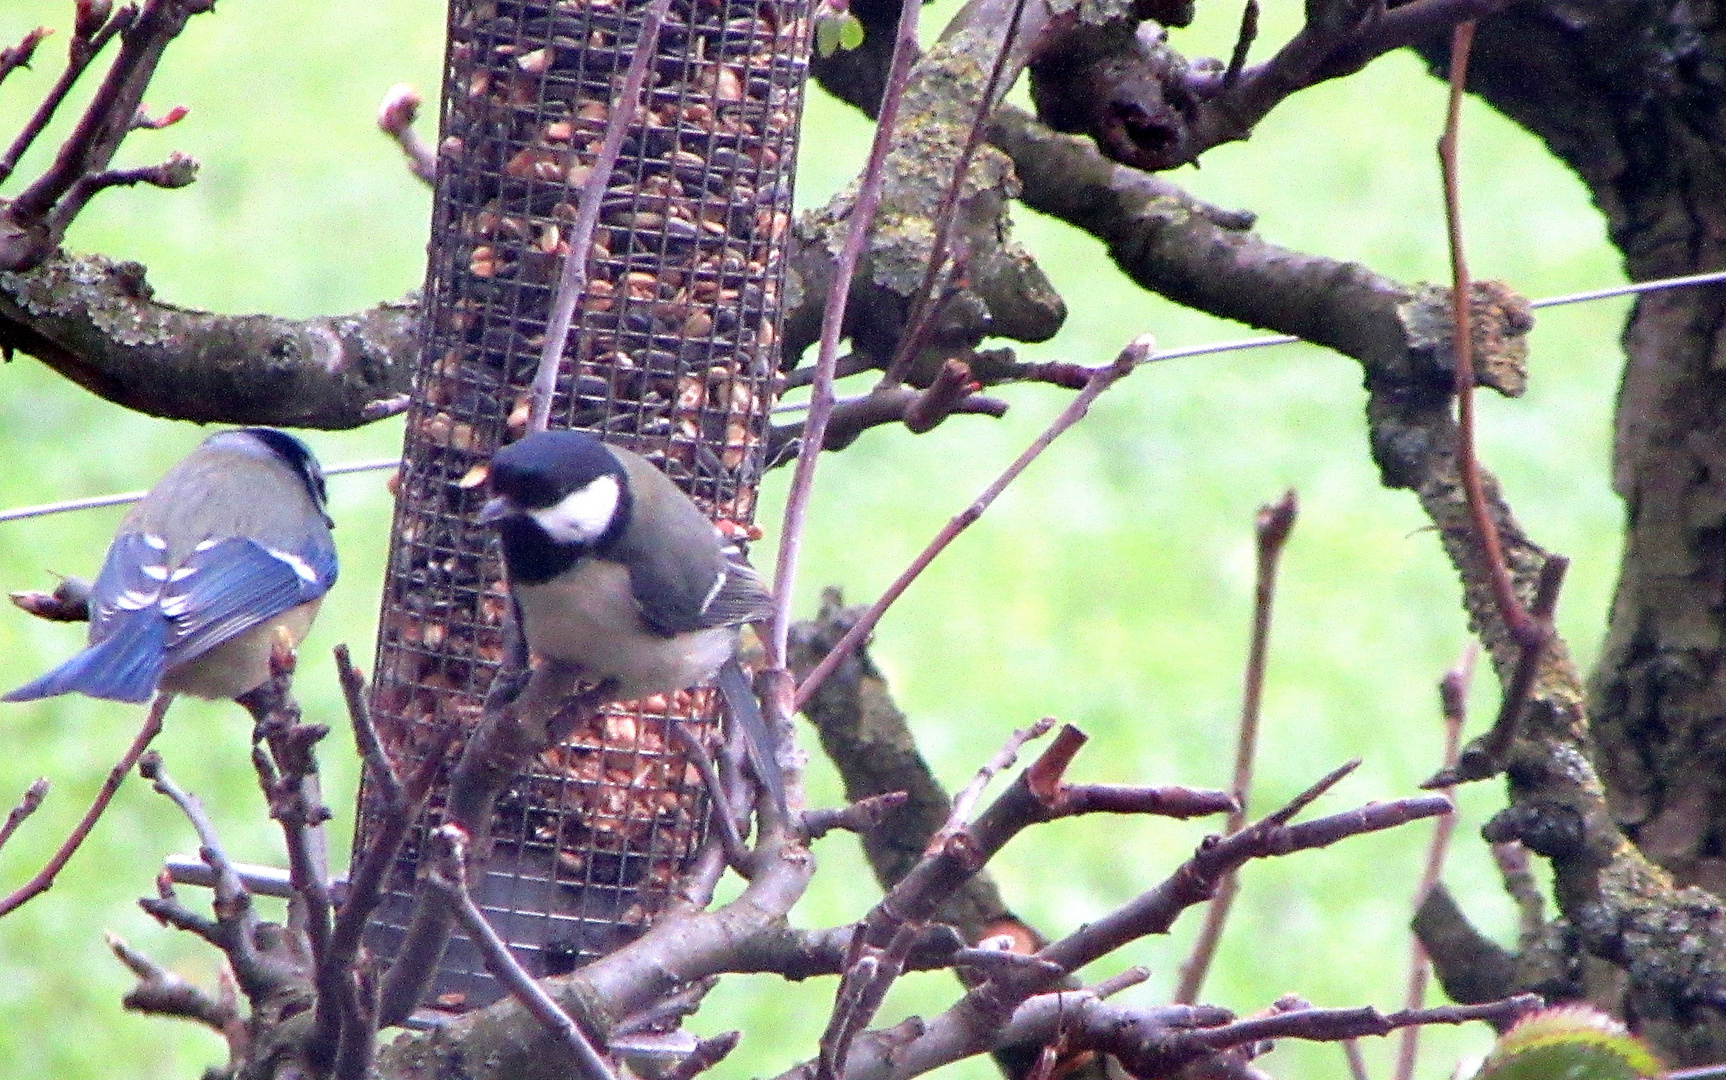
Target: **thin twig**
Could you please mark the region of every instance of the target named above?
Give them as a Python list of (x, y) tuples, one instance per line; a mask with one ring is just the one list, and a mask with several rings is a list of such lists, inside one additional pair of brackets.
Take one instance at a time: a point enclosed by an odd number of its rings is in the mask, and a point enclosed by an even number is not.
[(453, 824), (444, 824), (430, 835), (434, 848), (427, 883), (441, 892), (470, 941), (480, 950), (489, 971), (534, 1018), (561, 1040), (571, 1053), (578, 1071), (588, 1080), (618, 1080), (615, 1072), (579, 1026), (518, 963), (506, 944), (488, 922), (468, 891), (466, 869), (468, 840), (465, 832)]
[(694, 1049), (680, 1061), (664, 1076), (663, 1080), (690, 1080), (718, 1064), (738, 1045), (741, 1039), (741, 1031), (731, 1030), (709, 1038), (700, 1040)]
[(388, 89), (379, 107), (376, 121), (379, 129), (394, 140), (406, 159), (411, 173), (428, 185), (434, 184), (436, 176), (436, 155), (420, 136), (414, 126), (422, 101), (421, 95), (413, 86), (399, 82)]
[(0, 848), (4, 847), (20, 824), (39, 808), (49, 791), (50, 786), (46, 777), (39, 777), (29, 785), (17, 804), (9, 812), (3, 824), (0, 824)]
[(1519, 941), (1525, 944), (1535, 941), (1545, 928), (1544, 898), (1533, 871), (1527, 848), (1520, 841), (1501, 841), (1489, 846), (1504, 889), (1516, 905), (1518, 913)]
[(971, 812), (993, 778), (1016, 763), (1018, 754), (1025, 744), (1045, 736), (1055, 725), (1054, 717), (1045, 716), (1026, 728), (1015, 730), (992, 759), (980, 767), (970, 782), (954, 796), (946, 825), (933, 836), (928, 845), (931, 850), (937, 847), (954, 831), (964, 826), (971, 816)]
[[(294, 652), (278, 644), (270, 659), (271, 679), (237, 700), (255, 714), (252, 760), (272, 816), (281, 826), (288, 855), (293, 901), (303, 918), (314, 970), (321, 965), (327, 955), (331, 924), (331, 903), (327, 848), (324, 825), (331, 815), (323, 801), (314, 746), (328, 734), (327, 725), (302, 723), (299, 706), (290, 693), (295, 664)], [(268, 747), (267, 755), (258, 743), (259, 739)]]
[(795, 705), (801, 709), (830, 673), (868, 636), (885, 612), (946, 547), (981, 516), (996, 499), (1057, 438), (1086, 415), (1094, 400), (1156, 351), (1153, 337), (1146, 333), (1128, 344), (1110, 365), (1093, 370), (1086, 385), (1038, 437), (969, 506), (951, 520), (820, 661), (796, 688)]
[[(1478, 642), (1470, 641), (1455, 664), (1440, 680), (1439, 688), (1441, 711), (1444, 727), (1444, 767), (1453, 768), (1460, 750), (1461, 734), (1466, 720), (1467, 696), (1479, 650)], [(1436, 820), (1413, 905), (1417, 913), (1441, 878), (1444, 863), (1455, 828), (1455, 815), (1447, 815)], [(1411, 934), (1408, 975), (1404, 1005), (1408, 1010), (1423, 1007), (1431, 964), (1418, 936)], [(1393, 1080), (1411, 1080), (1418, 1057), (1419, 1025), (1401, 1030)]]
[(371, 718), (363, 673), (353, 664), (348, 646), (344, 643), (334, 647), (334, 658), (359, 756), (366, 767), (368, 780), (376, 787), (378, 796), (389, 806), (396, 806), (403, 797), (401, 782)]
[(154, 1015), (172, 1016), (202, 1023), (231, 1040), (237, 1035), (243, 1036), (243, 1021), (234, 1001), (212, 997), (177, 974), (131, 946), (116, 934), (109, 932), (105, 936), (111, 952), (139, 979), (137, 985), (124, 996), (123, 1005), (128, 1010)]
[(1495, 521), (1488, 508), (1475, 448), (1474, 373), (1470, 311), (1472, 288), (1465, 256), (1457, 164), (1460, 112), (1475, 24), (1472, 20), (1459, 23), (1453, 31), (1449, 75), (1449, 97), (1444, 131), (1438, 143), (1452, 274), (1453, 354), (1458, 417), (1457, 465), (1477, 540), (1489, 572), (1497, 610), (1513, 640), (1527, 649), (1538, 631), (1516, 597)]
[[(51, 32), (49, 27), (39, 26), (25, 33), (17, 45), (0, 50), (0, 82), (2, 82), (15, 70), (29, 65), (38, 46)], [(4, 174), (0, 174), (0, 180), (4, 180)]]
[[(1248, 659), (1246, 663), (1232, 793), (1237, 805), (1227, 821), (1227, 832), (1234, 833), (1246, 825), (1268, 653), (1268, 642), (1280, 557), (1296, 519), (1299, 501), (1291, 488), (1278, 502), (1260, 507), (1255, 525), (1256, 567), (1255, 600)], [(1204, 921), (1186, 960), (1182, 963), (1174, 1002), (1181, 1004), (1195, 1003), (1218, 945), (1239, 884), (1231, 872), (1220, 884), (1215, 898), (1208, 904)]]
[(717, 826), (717, 831), (729, 865), (739, 868), (747, 864), (748, 854), (724, 786), (711, 756), (691, 725), (674, 722), (669, 725), (673, 736), (679, 744), (686, 762), (695, 767), (708, 793), (710, 816)]
[(123, 781), (162, 729), (163, 718), (173, 698), (173, 694), (159, 693), (147, 711), (145, 722), (124, 754), (111, 770), (88, 810), (44, 867), (27, 882), (0, 901), (0, 917), (8, 914), (52, 886), (56, 877), (88, 835)]
[(1088, 989), (1100, 1000), (1104, 1000), (1120, 992), (1148, 981), (1152, 973), (1148, 967), (1134, 965), (1097, 983)]
[[(377, 818), (379, 825), (358, 857), (343, 903), (336, 913), (326, 954), (314, 978), (318, 993), (313, 1032), (307, 1036), (307, 1056), (320, 1064), (334, 1054), (335, 1058), (363, 1056), (355, 1041), (370, 1048), (379, 1018), (375, 999), (363, 1015), (353, 1010), (357, 1000), (349, 984), (368, 920), (382, 901), (384, 886), (413, 824), (433, 788), (444, 759), (460, 728), (439, 717), (439, 730), (415, 774), (405, 786), (398, 786), (395, 800), (384, 804)], [(346, 684), (347, 677), (359, 675), (349, 664), (337, 663)]]
[[(102, 173), (132, 127), (143, 95), (168, 44), (181, 32), (191, 16), (212, 9), (214, 0), (158, 0), (133, 9), (123, 36), (120, 49), (84, 112), (46, 170), (19, 193), (7, 211), (14, 223), (46, 227), (48, 243), (56, 243), (77, 209), (68, 197), (81, 181)], [(9, 268), (16, 269), (29, 265), (30, 252), (20, 251), (8, 258)]]
[(25, 153), (48, 124), (72, 87), (91, 61), (98, 55), (115, 34), (129, 26), (136, 13), (135, 9), (123, 6), (117, 14), (90, 37), (81, 36), (75, 27), (73, 40), (69, 46), (67, 63), (56, 81), (0, 159), (0, 183), (9, 177)]
[[(1351, 1080), (1370, 1080), (1363, 1054), (1360, 1048), (1358, 1039), (1353, 1037), (1342, 1040), (1341, 1044), (1350, 1074)], [(1404, 1032), (1414, 1028), (1403, 1028)]]
[(634, 119), (650, 63), (655, 53), (660, 28), (670, 5), (670, 0), (654, 0), (642, 11), (639, 34), (621, 89), (611, 108), (601, 147), (579, 193), (577, 217), (573, 225), (544, 337), (540, 360), (532, 385), (528, 432), (546, 431), (559, 372), (577, 303), (586, 291), (589, 253), (602, 202), (626, 134)]
[(1507, 685), (1492, 730), (1462, 750), (1455, 765), (1440, 771), (1420, 785), (1427, 790), (1441, 789), (1496, 774), (1518, 733), (1521, 716), (1533, 687), (1548, 644), (1556, 635), (1553, 621), (1558, 598), (1569, 563), (1568, 557), (1549, 554), (1540, 569), (1530, 616), (1534, 632), (1529, 642), (1521, 645), (1515, 668)]
[(1221, 81), (1221, 86), (1225, 92), (1239, 81), (1252, 45), (1257, 36), (1260, 11), (1257, 0), (1247, 0), (1244, 7), (1235, 45)]
[(920, 3), (901, 4), (893, 52), (871, 146), (851, 210), (846, 237), (835, 264), (824, 308), (808, 416), (786, 501), (773, 586), (774, 613), (765, 644), (768, 668), (786, 668), (792, 593), (816, 467), (835, 402), (833, 385), (839, 344), (852, 281), (880, 199), (884, 181), (884, 168), (909, 72), (919, 52), (917, 31)]
[(906, 791), (895, 791), (869, 796), (841, 807), (812, 809), (803, 812), (800, 826), (806, 840), (813, 841), (836, 829), (847, 831), (863, 836), (869, 836), (879, 829), (889, 814), (895, 812), (910, 800)]

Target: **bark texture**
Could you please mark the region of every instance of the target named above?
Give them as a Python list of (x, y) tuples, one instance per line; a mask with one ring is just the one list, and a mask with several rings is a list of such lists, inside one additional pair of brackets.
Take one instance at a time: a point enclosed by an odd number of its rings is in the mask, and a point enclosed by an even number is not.
[[(1613, 470), (1615, 488), (1626, 504), (1627, 539), (1607, 642), (1588, 694), (1599, 767), (1615, 818), (1648, 857), (1670, 871), (1678, 883), (1726, 892), (1726, 583), (1726, 286), (1708, 286), (1649, 294), (1637, 303), (1624, 334), (1626, 362), (1617, 408)], [(1586, 182), (1634, 281), (1726, 266), (1726, 8), (1717, 2), (1660, 1), (1611, 5), (1563, 2), (1522, 5), (1482, 25), (1471, 64), (1471, 89), (1546, 142)], [(1428, 59), (1443, 62), (1443, 46), (1434, 46)]]

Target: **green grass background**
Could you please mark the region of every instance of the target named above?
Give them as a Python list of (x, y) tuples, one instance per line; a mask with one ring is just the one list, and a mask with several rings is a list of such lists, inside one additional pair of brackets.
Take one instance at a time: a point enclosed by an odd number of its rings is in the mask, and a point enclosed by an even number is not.
[[(1092, 735), (1072, 774), (1080, 780), (1221, 785), (1228, 779), (1252, 584), (1251, 522), (1258, 506), (1292, 485), (1303, 500), (1276, 615), (1256, 809), (1267, 809), (1349, 756), (1366, 762), (1320, 810), (1410, 794), (1440, 753), (1434, 682), (1466, 641), (1455, 584), (1409, 495), (1380, 490), (1366, 453), (1358, 367), (1314, 347), (1284, 347), (1152, 366), (1113, 391), (908, 593), (879, 628), (875, 653), (944, 779), (960, 784), (1012, 728), (1049, 713)], [(219, 311), (306, 315), (358, 309), (418, 286), (430, 197), (371, 124), (374, 106), (390, 82), (412, 81), (434, 98), (441, 44), (440, 4), (291, 5), (228, 0), (171, 46), (147, 104), (192, 109), (173, 129), (134, 134), (121, 161), (141, 164), (184, 149), (204, 164), (193, 188), (105, 192), (76, 223), (69, 246), (145, 262), (163, 299)], [(209, 986), (216, 954), (137, 910), (163, 855), (195, 846), (185, 821), (133, 780), (53, 890), (0, 924), (0, 1077), (189, 1077), (224, 1055), (219, 1040), (197, 1028), (121, 1011), (129, 978), (102, 945), (108, 929)], [(1396, 55), (1284, 105), (1245, 143), (1218, 149), (1173, 178), (1214, 203), (1257, 211), (1266, 238), (1412, 280), (1447, 277), (1434, 153), (1444, 93), (1411, 56)], [(1534, 538), (1573, 557), (1561, 627), (1584, 664), (1596, 655), (1613, 578), (1621, 515), (1606, 478), (1623, 300), (1542, 312), (1533, 340), (1533, 387), (1520, 402), (1481, 401), (1481, 447)], [(1247, 868), (1243, 894), (1205, 998), (1247, 1012), (1290, 990), (1323, 1005), (1400, 1004), (1410, 900), (1429, 824)], [(811, 611), (821, 585), (840, 584), (854, 603), (868, 599), (1060, 409), (1064, 393), (1024, 387), (1004, 422), (962, 417), (924, 437), (882, 429), (822, 465), (800, 582), (800, 611)], [(1586, 194), (1532, 139), (1472, 102), (1464, 123), (1463, 189), (1472, 269), (1537, 297), (1614, 282), (1621, 270)], [(206, 431), (125, 413), (22, 358), (0, 370), (0, 508), (147, 486)], [(1212, 825), (1090, 820), (1051, 825), (1019, 839), (993, 866), (1009, 902), (1044, 931), (1058, 934), (1154, 885)], [(22, 881), (62, 837), (136, 727), (137, 710), (73, 698), (0, 710), (0, 802), (40, 774), (55, 784), (49, 802), (0, 856), (0, 885)], [(1146, 330), (1170, 347), (1240, 337), (1247, 331), (1143, 294), (1116, 274), (1095, 242), (1023, 210), (1015, 224), (1073, 308), (1064, 332), (1026, 356), (1098, 364)], [(354, 778), (327, 649), (341, 640), (370, 653), (390, 509), (380, 474), (331, 481), (344, 572), (303, 657), (300, 689), (308, 713), (339, 724), (325, 757), (339, 833), (348, 826)], [(246, 759), (247, 725), (234, 706), (185, 703), (158, 744), (176, 776), (205, 800), (237, 858), (281, 861)], [(729, 982), (692, 1026), (747, 1034), (720, 1076), (771, 1075), (809, 1054), (830, 1004), (831, 983)], [(93, 573), (120, 509), (0, 524), (0, 588), (44, 587), (50, 571)], [(816, 93), (809, 106), (798, 204), (812, 207), (854, 174), (867, 140), (863, 121)], [(1446, 876), (1482, 924), (1506, 938), (1511, 918), (1476, 832), (1502, 798), (1491, 783), (1462, 792), (1459, 840)], [(11, 0), (0, 13), (0, 42), (42, 22), (56, 28), (34, 66), (0, 87), (0, 133), (11, 133), (55, 74), (66, 31), (64, 0)], [(876, 896), (852, 840), (823, 840), (817, 885), (793, 916), (809, 926), (856, 918)], [(0, 684), (16, 685), (73, 651), (82, 632), (0, 611)], [(1155, 973), (1140, 1000), (1166, 996), (1197, 919), (1185, 918), (1170, 937), (1137, 943), (1087, 976), (1145, 963)], [(398, 450), (398, 423), (307, 437), (327, 464)], [(1430, 1032), (1421, 1075), (1441, 1078), (1488, 1042), (1481, 1029)], [(1263, 1064), (1280, 1077), (1340, 1075), (1340, 1051), (1285, 1042)], [(955, 986), (942, 975), (905, 978), (881, 1019), (942, 1008)], [(1176, 41), (1195, 53), (1226, 53), (1234, 16), (1220, 11)], [(774, 475), (762, 519), (771, 540), (786, 476)], [(1366, 1041), (1375, 1076), (1388, 1075), (1390, 1043)], [(816, 763), (813, 798), (837, 797), (831, 770)], [(1294, 12), (1269, 16), (1263, 42), (1282, 40)], [(45, 162), (52, 138), (29, 157), (9, 193)], [(948, 1071), (967, 1080), (995, 1075), (976, 1061)], [(953, 10), (947, 2), (925, 13), (929, 33)]]

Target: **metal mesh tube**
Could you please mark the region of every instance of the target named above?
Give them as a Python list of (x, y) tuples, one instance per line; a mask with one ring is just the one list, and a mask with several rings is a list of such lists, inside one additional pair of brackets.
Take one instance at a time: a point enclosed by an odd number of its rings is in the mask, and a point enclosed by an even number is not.
[[(532, 381), (576, 206), (633, 53), (645, 0), (452, 0), (422, 352), (407, 428), (380, 624), (372, 714), (400, 769), (421, 761), (445, 718), (471, 729), (499, 663), (506, 598), (494, 540), (473, 518), (483, 498), (480, 467), (498, 447), (524, 433)], [(604, 200), (586, 281), (553, 401), (552, 427), (585, 427), (660, 464), (716, 521), (745, 530), (752, 520), (777, 372), (784, 253), (809, 40), (808, 0), (673, 0)], [(609, 707), (523, 776), (498, 804), (492, 858), (475, 883), (476, 900), (531, 973), (554, 974), (624, 943), (646, 927), (703, 835), (707, 807), (696, 773), (677, 754), (666, 725), (691, 722), (715, 738), (717, 695), (705, 688)], [(395, 872), (390, 894), (369, 932), (369, 946), (388, 957), (407, 919), (418, 843), (441, 809), (435, 797)], [(465, 940), (452, 941), (437, 986), (441, 1006), (483, 1006), (500, 994)], [(362, 788), (357, 852), (376, 828), (374, 799)]]

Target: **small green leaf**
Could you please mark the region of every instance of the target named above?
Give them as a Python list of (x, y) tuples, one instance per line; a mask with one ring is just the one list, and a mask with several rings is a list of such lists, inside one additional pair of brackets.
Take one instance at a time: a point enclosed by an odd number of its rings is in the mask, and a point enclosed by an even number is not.
[(1611, 1017), (1587, 1006), (1569, 1005), (1544, 1010), (1523, 1018), (1499, 1039), (1475, 1080), (1631, 1080), (1662, 1075), (1662, 1067), (1647, 1046)]
[(865, 38), (864, 26), (856, 16), (847, 11), (841, 20), (840, 35), (840, 47), (847, 51), (853, 50), (861, 46)]
[(818, 55), (824, 58), (829, 57), (839, 50), (851, 51), (863, 43), (865, 35), (863, 24), (847, 10), (835, 12), (827, 11), (817, 14), (815, 21), (815, 48)]
[(820, 15), (816, 17), (814, 46), (817, 55), (823, 58), (827, 58), (833, 55), (841, 45), (843, 34), (842, 17), (831, 15)]

